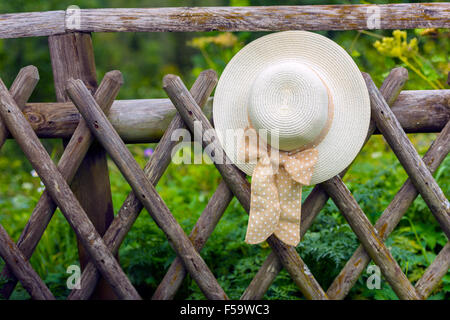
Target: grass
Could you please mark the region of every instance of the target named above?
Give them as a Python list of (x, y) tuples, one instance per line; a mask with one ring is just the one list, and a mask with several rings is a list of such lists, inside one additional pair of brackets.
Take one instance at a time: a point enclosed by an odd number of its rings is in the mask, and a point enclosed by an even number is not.
[[(270, 251), (267, 244), (253, 246), (243, 243), (248, 217), (234, 198), (203, 250), (202, 255), (224, 289), (231, 298), (238, 299), (249, 283)], [(372, 223), (376, 221), (406, 179), (407, 175), (381, 136), (374, 136), (363, 149), (344, 180)], [(330, 200), (321, 212), (299, 246), (298, 251), (322, 286), (327, 288), (360, 243), (334, 204)], [(125, 271), (144, 297), (150, 297), (175, 256), (163, 234), (144, 209), (120, 249), (120, 261)], [(387, 241), (387, 245), (409, 279), (414, 282), (418, 280), (426, 268), (446, 242), (446, 238), (422, 199), (418, 197)], [(212, 165), (181, 165), (171, 164), (157, 186), (158, 191), (186, 233), (190, 232), (220, 180), (220, 175)], [(0, 204), (1, 209), (0, 220), (12, 237), (17, 239), (42, 191), (39, 178), (33, 176), (31, 168), (13, 141), (8, 141), (0, 157), (0, 167), (4, 173), (0, 178), (1, 193)], [(68, 265), (77, 264), (76, 238), (61, 213), (57, 211), (36, 250), (31, 260), (32, 265), (58, 298), (65, 298), (69, 292), (66, 287)], [(352, 299), (392, 299), (396, 296), (383, 278), (380, 290), (369, 290), (365, 284), (370, 273), (363, 273), (348, 297)], [(304, 299), (283, 269), (265, 296), (266, 299)], [(131, 189), (113, 163), (109, 162), (111, 185), (114, 207), (117, 211)], [(188, 277), (177, 295), (177, 299), (200, 299), (204, 297), (194, 282)], [(450, 163), (447, 157), (434, 176), (442, 188), (448, 194), (449, 177), (448, 168)], [(435, 135), (416, 134), (409, 136), (422, 156), (435, 136)], [(436, 299), (449, 299), (450, 278), (448, 273), (430, 298)], [(145, 149), (154, 145), (129, 145), (130, 149), (142, 167), (148, 159)], [(28, 299), (28, 294), (19, 285), (13, 295), (13, 299)], [(62, 150), (56, 142), (48, 145), (55, 161)], [(312, 187), (308, 187), (303, 193), (305, 199)]]

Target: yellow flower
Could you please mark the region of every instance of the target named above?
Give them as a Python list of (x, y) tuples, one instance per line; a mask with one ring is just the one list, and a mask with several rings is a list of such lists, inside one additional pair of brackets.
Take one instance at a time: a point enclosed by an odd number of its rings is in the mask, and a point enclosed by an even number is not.
[(230, 47), (234, 46), (237, 42), (237, 37), (231, 33), (227, 32), (228, 33), (223, 33), (215, 37), (214, 36), (213, 42), (218, 45), (224, 47)]
[(187, 44), (192, 47), (194, 47), (200, 49), (204, 49), (208, 44), (213, 43), (221, 47), (230, 47), (234, 46), (237, 42), (238, 40), (236, 36), (231, 33), (227, 32), (228, 33), (222, 33), (216, 36), (204, 37), (200, 37), (194, 38), (190, 41)]
[(413, 38), (408, 44), (406, 31), (396, 30), (393, 33), (393, 37), (384, 37), (381, 42), (377, 40), (374, 44), (374, 46), (381, 54), (393, 57), (399, 58), (410, 57), (418, 53), (418, 46), (417, 39)]

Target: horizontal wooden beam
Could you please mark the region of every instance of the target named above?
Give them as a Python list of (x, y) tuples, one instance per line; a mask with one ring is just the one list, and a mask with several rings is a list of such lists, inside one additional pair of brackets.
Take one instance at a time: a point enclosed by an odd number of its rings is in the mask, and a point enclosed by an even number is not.
[[(450, 27), (450, 5), (446, 3), (367, 5), (316, 5), (294, 6), (230, 7), (163, 8), (135, 9), (101, 9), (81, 10), (81, 25), (72, 31), (105, 32), (162, 32), (166, 31), (177, 32), (210, 31), (216, 30), (223, 31), (270, 31), (293, 30), (355, 30), (376, 28), (381, 29), (404, 29), (438, 27)], [(380, 24), (375, 20), (378, 15)]]
[(354, 5), (315, 5), (291, 6), (212, 7), (137, 8), (95, 9), (82, 9), (78, 11), (56, 11), (8, 14), (0, 16), (0, 38), (10, 38), (52, 35), (67, 32), (188, 32), (211, 31), (271, 31), (294, 30), (344, 30), (389, 29), (440, 28), (449, 28), (450, 3), (407, 3), (372, 5), (368, 4)]
[[(175, 108), (169, 99), (143, 99), (139, 100), (116, 100), (110, 110), (109, 119), (123, 140), (128, 143), (142, 143), (157, 142), (165, 131), (176, 112)], [(450, 90), (422, 90), (412, 91), (407, 90), (401, 92), (392, 108), (394, 113), (407, 133), (430, 132), (440, 132), (450, 118)], [(70, 103), (27, 103), (23, 111), (26, 117), (40, 138), (70, 138), (78, 124), (80, 116), (74, 105)], [(212, 113), (212, 99), (210, 99), (203, 110), (209, 119)]]
[(8, 14), (0, 14), (0, 38), (16, 38), (27, 37), (46, 36), (64, 33), (66, 32), (65, 23), (65, 11), (59, 10), (60, 11), (37, 12), (16, 13)]

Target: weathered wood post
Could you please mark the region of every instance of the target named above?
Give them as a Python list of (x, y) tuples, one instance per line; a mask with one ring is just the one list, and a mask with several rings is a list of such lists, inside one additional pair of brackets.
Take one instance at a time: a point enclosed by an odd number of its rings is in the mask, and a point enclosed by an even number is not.
[[(85, 157), (72, 183), (71, 187), (99, 234), (103, 236), (114, 216), (109, 176), (105, 151), (100, 145), (94, 142)], [(97, 88), (96, 72), (94, 55), (91, 36), (89, 33), (69, 33), (65, 34), (50, 36), (48, 40), (52, 65), (57, 101), (62, 102), (70, 101), (65, 91), (66, 81), (70, 78), (81, 79), (93, 94)], [(98, 299), (113, 299), (117, 297), (109, 286), (102, 278), (91, 298)], [(78, 240), (79, 255), (81, 268), (84, 269), (89, 260), (88, 256)], [(68, 142), (64, 139), (64, 145)]]

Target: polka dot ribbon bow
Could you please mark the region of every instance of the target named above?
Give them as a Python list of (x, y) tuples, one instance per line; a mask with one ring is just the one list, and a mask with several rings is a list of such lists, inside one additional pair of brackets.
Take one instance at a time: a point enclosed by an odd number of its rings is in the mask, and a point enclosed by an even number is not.
[[(274, 234), (287, 245), (297, 246), (300, 240), (301, 198), (302, 185), (309, 185), (318, 156), (318, 151), (313, 148), (294, 153), (275, 150), (269, 146), (268, 151), (266, 143), (257, 143), (245, 143), (243, 151), (246, 161), (256, 161), (256, 166), (253, 172), (251, 184), (251, 200), (250, 213), (245, 241), (250, 244), (255, 244), (265, 241), (270, 235)], [(251, 130), (255, 129), (247, 129), (246, 133)]]

